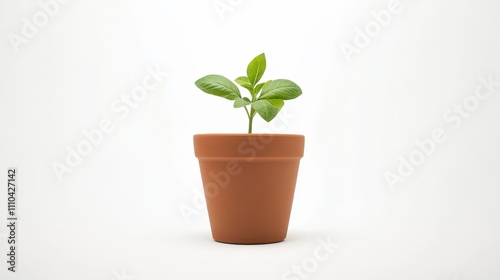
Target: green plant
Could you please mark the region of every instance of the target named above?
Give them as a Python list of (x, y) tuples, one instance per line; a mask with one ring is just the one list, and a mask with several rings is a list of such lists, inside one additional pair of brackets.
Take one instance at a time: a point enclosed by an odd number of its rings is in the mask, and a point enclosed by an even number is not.
[[(302, 94), (301, 88), (292, 81), (285, 79), (270, 80), (266, 82), (258, 83), (264, 74), (266, 67), (266, 61), (265, 54), (263, 53), (253, 59), (249, 64), (247, 68), (247, 76), (241, 76), (235, 79), (235, 82), (249, 91), (251, 98), (241, 96), (239, 89), (234, 82), (223, 76), (212, 74), (203, 77), (196, 81), (195, 85), (204, 92), (210, 94), (222, 97), (230, 100), (234, 100), (233, 108), (244, 108), (248, 117), (248, 133), (252, 133), (253, 118), (257, 113), (267, 122), (271, 121), (279, 112), (284, 105), (284, 100), (289, 100), (297, 97)], [(246, 107), (250, 105), (250, 110)]]

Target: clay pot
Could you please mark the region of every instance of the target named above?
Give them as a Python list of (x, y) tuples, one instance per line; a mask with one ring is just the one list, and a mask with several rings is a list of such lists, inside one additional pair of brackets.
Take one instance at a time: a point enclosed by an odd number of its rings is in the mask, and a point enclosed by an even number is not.
[(204, 190), (213, 239), (219, 242), (238, 244), (258, 244), (279, 242), (286, 238), (300, 160), (303, 155), (305, 139), (303, 135), (280, 134), (199, 134), (194, 136), (194, 144), (195, 154), (199, 161)]

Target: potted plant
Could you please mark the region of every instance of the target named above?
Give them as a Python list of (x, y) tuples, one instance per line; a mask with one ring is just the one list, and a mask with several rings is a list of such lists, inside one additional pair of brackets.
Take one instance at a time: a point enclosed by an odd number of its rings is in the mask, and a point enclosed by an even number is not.
[(232, 101), (235, 108), (243, 108), (248, 118), (248, 132), (243, 134), (194, 134), (194, 150), (199, 163), (212, 234), (215, 241), (236, 244), (259, 244), (279, 242), (286, 238), (299, 165), (304, 149), (304, 136), (292, 134), (252, 134), (253, 120), (257, 114), (269, 123), (279, 112), (286, 100), (294, 99), (303, 93), (300, 87), (290, 80), (278, 79), (259, 83), (266, 69), (266, 58), (264, 52), (253, 59), (247, 67), (247, 76), (236, 77), (235, 82), (250, 92), (249, 97), (243, 97), (237, 85), (222, 75), (208, 75), (196, 81), (195, 85), (205, 93), (216, 95)]

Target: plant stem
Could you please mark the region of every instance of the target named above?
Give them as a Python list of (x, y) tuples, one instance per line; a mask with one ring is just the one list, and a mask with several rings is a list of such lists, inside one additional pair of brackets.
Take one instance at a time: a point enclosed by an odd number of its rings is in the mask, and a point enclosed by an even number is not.
[(252, 123), (253, 117), (252, 117), (250, 112), (248, 110), (246, 106), (244, 108), (248, 117), (249, 121), (248, 133), (252, 133)]
[(248, 117), (250, 118), (250, 114), (246, 106), (244, 108)]
[(252, 132), (252, 127), (253, 117), (249, 117), (249, 121), (248, 132), (250, 135)]
[[(249, 120), (248, 133), (250, 134), (252, 133), (253, 119), (256, 113), (253, 107), (251, 107), (249, 116)], [(253, 88), (250, 90), (249, 89), (252, 98), (252, 102), (256, 101), (256, 97), (255, 88), (251, 87)], [(246, 107), (245, 108), (246, 110)], [(248, 114), (248, 111), (247, 112)]]
[(248, 133), (250, 134), (252, 133), (253, 119), (255, 115), (254, 109), (252, 107), (251, 109), (251, 113), (249, 115), (249, 120)]

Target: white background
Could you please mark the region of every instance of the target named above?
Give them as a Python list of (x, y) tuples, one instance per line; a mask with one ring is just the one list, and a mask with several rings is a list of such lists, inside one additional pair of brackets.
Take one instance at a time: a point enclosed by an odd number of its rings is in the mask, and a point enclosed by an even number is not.
[[(63, 6), (28, 38), (22, 36), (23, 27), (44, 9), (37, 1), (0, 1), (0, 168), (1, 172), (0, 217), (7, 217), (7, 167), (18, 167), (18, 273), (7, 272), (7, 220), (0, 218), (0, 279), (306, 279), (463, 280), (500, 278), (500, 187), (498, 179), (500, 168), (500, 86), (489, 97), (479, 102), (459, 126), (443, 117), (453, 106), (473, 97), (480, 77), (500, 80), (500, 2), (494, 0), (466, 1), (400, 0), (399, 11), (355, 54), (346, 57), (340, 46), (355, 45), (356, 32), (375, 22), (373, 14), (387, 8), (390, 0), (364, 1), (215, 1), (211, 0), (127, 1), (71, 1)], [(194, 85), (195, 80), (209, 73), (222, 74), (232, 79), (245, 74), (246, 64), (255, 56), (265, 51), (268, 69), (263, 79), (290, 78), (302, 87), (303, 95), (285, 105), (286, 114), (270, 123), (276, 132), (305, 134), (306, 148), (298, 179), (288, 238), (284, 242), (262, 246), (238, 246), (215, 243), (211, 238), (206, 210), (199, 205), (201, 181), (192, 145), (192, 134), (211, 132), (245, 133), (246, 127), (245, 111), (232, 108), (231, 102), (202, 93)], [(54, 161), (65, 165), (67, 151), (86, 139), (81, 131), (96, 129), (104, 118), (112, 121), (114, 129), (60, 181), (53, 168)], [(443, 129), (446, 139), (408, 176), (391, 188), (384, 175), (389, 171), (397, 175), (401, 157), (406, 159), (418, 149), (414, 141), (430, 138), (434, 129)], [(125, 119), (111, 105), (142, 82), (149, 66), (169, 73)], [(338, 246), (323, 262), (314, 260), (314, 249), (321, 245), (317, 238), (334, 241)], [(293, 266), (305, 264), (307, 275), (286, 274)], [(232, 3), (231, 9), (220, 13), (213, 6), (218, 3)], [(269, 129), (268, 123), (256, 118), (254, 131)], [(12, 44), (12, 33), (25, 39), (22, 44)], [(181, 209), (195, 211), (184, 216)]]

